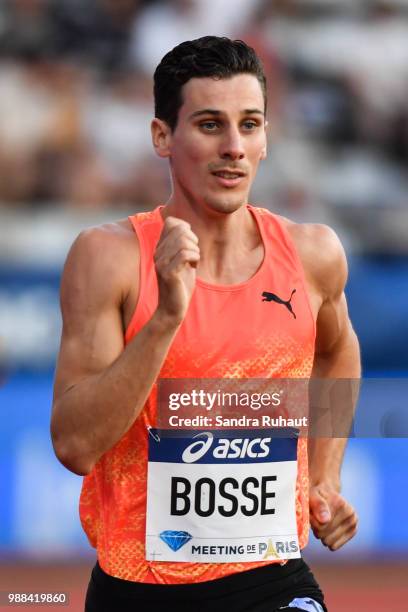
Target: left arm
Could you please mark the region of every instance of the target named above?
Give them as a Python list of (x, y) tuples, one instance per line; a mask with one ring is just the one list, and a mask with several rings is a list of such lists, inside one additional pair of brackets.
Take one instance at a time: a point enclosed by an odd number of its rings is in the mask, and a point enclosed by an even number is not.
[[(346, 398), (335, 397), (329, 405), (329, 415), (343, 417), (344, 413), (351, 423), (355, 402), (353, 381), (361, 376), (360, 354), (358, 341), (349, 318), (344, 290), (347, 278), (347, 263), (343, 249), (337, 237), (332, 230), (323, 226), (317, 226), (317, 239), (315, 244), (320, 256), (313, 259), (319, 263), (319, 268), (314, 271), (316, 287), (321, 297), (321, 304), (317, 318), (317, 334), (312, 378), (329, 379), (335, 384), (336, 379), (349, 379), (351, 384), (343, 386), (351, 391)], [(357, 517), (353, 508), (340, 494), (341, 487), (340, 474), (347, 437), (317, 437), (309, 438), (310, 517), (312, 529), (316, 537), (332, 550), (337, 550), (355, 535), (357, 526)], [(342, 388), (342, 382), (337, 385)], [(337, 410), (342, 412), (336, 415)]]

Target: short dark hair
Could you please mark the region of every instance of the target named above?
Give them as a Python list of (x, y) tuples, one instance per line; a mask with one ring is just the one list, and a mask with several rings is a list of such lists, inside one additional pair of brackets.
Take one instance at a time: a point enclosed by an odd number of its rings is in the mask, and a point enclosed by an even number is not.
[(193, 78), (211, 77), (221, 79), (244, 73), (253, 74), (258, 80), (262, 89), (266, 110), (266, 79), (261, 61), (256, 54), (254, 49), (241, 40), (232, 40), (226, 37), (206, 36), (198, 39), (181, 43), (165, 55), (157, 67), (154, 74), (154, 86), (155, 116), (168, 124), (173, 132), (176, 128), (179, 110), (183, 103), (181, 90), (184, 84)]

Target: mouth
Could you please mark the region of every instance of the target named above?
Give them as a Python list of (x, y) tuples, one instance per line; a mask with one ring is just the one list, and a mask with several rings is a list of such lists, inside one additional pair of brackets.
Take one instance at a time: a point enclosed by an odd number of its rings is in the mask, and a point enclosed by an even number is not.
[(218, 183), (225, 187), (234, 187), (238, 185), (246, 176), (244, 172), (240, 170), (221, 169), (211, 173), (216, 178)]

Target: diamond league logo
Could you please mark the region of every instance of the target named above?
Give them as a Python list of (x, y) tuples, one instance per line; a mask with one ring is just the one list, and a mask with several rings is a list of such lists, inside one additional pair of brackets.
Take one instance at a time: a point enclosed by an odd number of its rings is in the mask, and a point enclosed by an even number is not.
[(170, 549), (176, 552), (190, 540), (192, 539), (192, 535), (185, 531), (175, 530), (165, 530), (159, 534), (160, 539), (168, 545)]
[(182, 455), (182, 459), (184, 463), (193, 463), (197, 461), (203, 457), (212, 445), (213, 441), (213, 434), (210, 432), (203, 432), (198, 434), (193, 438), (205, 438), (196, 441), (189, 445), (184, 451)]

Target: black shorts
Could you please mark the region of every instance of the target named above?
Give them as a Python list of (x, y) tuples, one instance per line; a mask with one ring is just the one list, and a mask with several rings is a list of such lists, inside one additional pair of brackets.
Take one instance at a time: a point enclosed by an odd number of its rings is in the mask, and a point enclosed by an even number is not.
[(97, 563), (93, 570), (86, 597), (85, 612), (170, 612), (273, 612), (290, 604), (289, 611), (304, 610), (308, 612), (327, 612), (323, 599), (323, 595), (311, 571), (302, 558), (288, 561), (287, 565), (272, 564), (215, 580), (191, 584), (171, 585), (164, 585), (137, 583), (112, 577), (104, 572)]

